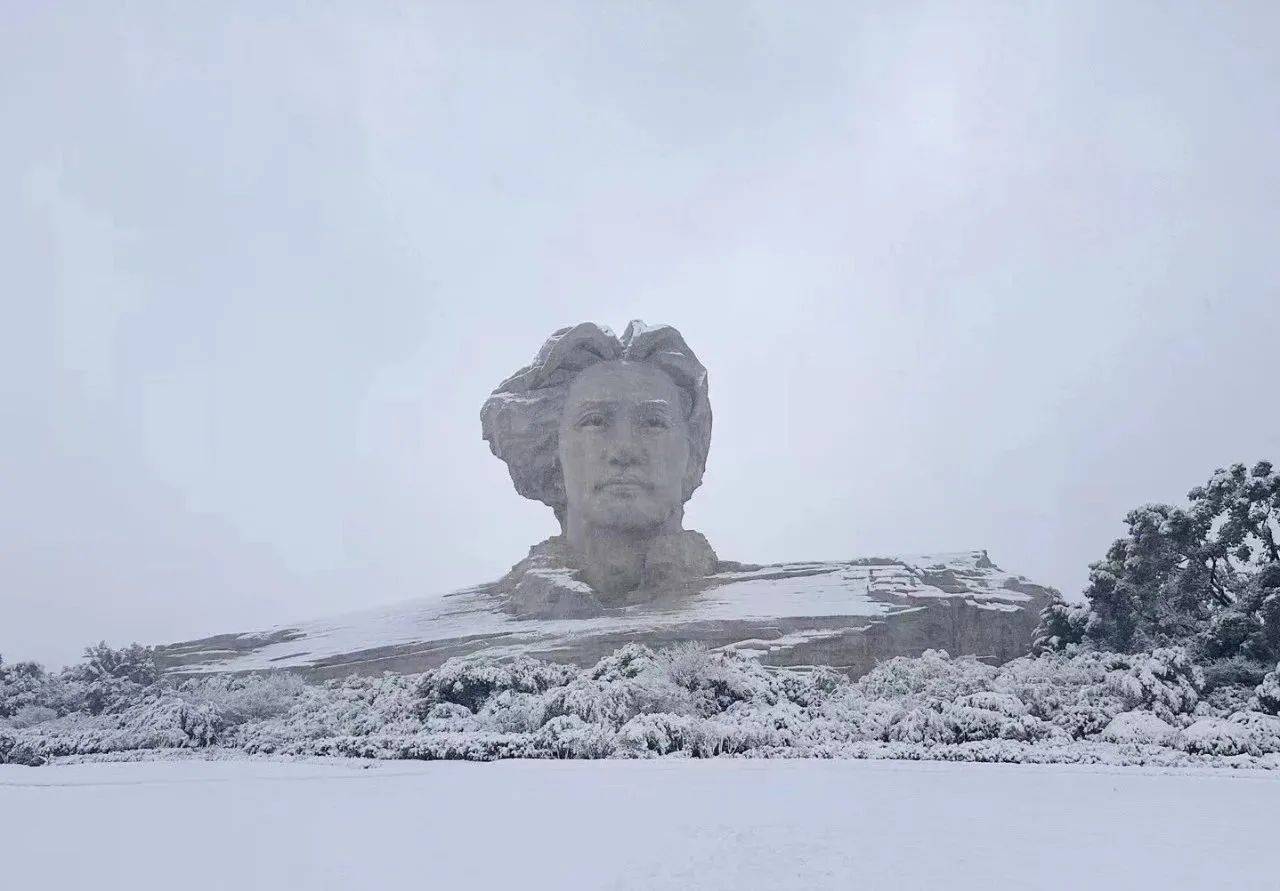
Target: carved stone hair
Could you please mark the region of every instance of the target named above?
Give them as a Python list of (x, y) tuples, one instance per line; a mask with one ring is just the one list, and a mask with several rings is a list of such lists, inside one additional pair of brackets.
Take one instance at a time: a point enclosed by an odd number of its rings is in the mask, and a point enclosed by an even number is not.
[(619, 360), (651, 363), (668, 374), (680, 390), (689, 434), (690, 460), (684, 483), (684, 500), (688, 500), (702, 480), (710, 443), (712, 415), (708, 394), (707, 372), (675, 328), (667, 325), (649, 326), (638, 320), (631, 321), (620, 340), (609, 328), (587, 322), (556, 331), (544, 344), (533, 362), (502, 382), (485, 403), (481, 411), (482, 432), (494, 455), (506, 462), (515, 488), (523, 496), (550, 505), (564, 525), (566, 498), (558, 454), (559, 423), (571, 382), (582, 370), (597, 362)]

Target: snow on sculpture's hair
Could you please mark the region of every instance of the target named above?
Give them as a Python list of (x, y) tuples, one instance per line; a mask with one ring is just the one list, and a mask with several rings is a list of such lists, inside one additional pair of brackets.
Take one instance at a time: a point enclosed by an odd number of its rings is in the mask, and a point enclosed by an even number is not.
[(649, 326), (638, 320), (631, 321), (620, 339), (607, 327), (588, 322), (558, 330), (545, 342), (533, 362), (502, 382), (480, 410), (483, 435), (494, 455), (506, 462), (515, 487), (520, 495), (552, 506), (563, 525), (566, 498), (558, 455), (559, 423), (571, 382), (582, 371), (596, 362), (619, 360), (650, 363), (667, 373), (680, 390), (689, 431), (690, 459), (684, 482), (684, 497), (686, 501), (701, 483), (710, 443), (712, 416), (708, 394), (707, 372), (676, 328), (666, 325)]

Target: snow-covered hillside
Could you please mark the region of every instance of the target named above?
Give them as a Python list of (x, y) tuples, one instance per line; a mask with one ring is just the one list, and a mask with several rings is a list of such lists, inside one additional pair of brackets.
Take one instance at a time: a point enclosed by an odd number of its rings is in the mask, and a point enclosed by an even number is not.
[(1000, 662), (1024, 654), (1049, 590), (996, 567), (983, 551), (905, 557), (876, 557), (845, 561), (777, 564), (715, 575), (696, 595), (658, 606), (648, 604), (626, 607), (595, 618), (533, 619), (513, 616), (492, 584), (324, 620), (306, 622), (253, 633), (223, 635), (162, 648), (161, 659), (168, 668), (186, 673), (292, 668), (330, 677), (354, 672), (423, 671), (458, 655), (525, 656), (589, 665), (628, 642), (661, 645), (684, 640), (750, 652), (773, 665), (822, 664), (861, 674), (882, 658), (919, 654), (932, 647)]

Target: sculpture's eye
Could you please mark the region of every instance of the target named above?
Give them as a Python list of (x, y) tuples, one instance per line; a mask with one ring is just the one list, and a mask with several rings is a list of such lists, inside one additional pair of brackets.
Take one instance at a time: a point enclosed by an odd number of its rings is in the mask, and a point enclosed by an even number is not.
[(599, 428), (605, 425), (606, 420), (603, 414), (596, 412), (592, 412), (582, 416), (579, 420), (577, 426), (580, 428)]
[(640, 423), (641, 428), (647, 430), (663, 430), (668, 429), (670, 425), (664, 417), (658, 416), (650, 416), (642, 419)]

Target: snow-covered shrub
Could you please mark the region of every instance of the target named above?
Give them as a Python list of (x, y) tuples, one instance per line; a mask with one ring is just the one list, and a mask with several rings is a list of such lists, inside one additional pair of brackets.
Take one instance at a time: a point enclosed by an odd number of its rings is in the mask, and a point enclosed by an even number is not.
[(1257, 747), (1263, 754), (1280, 752), (1280, 717), (1253, 711), (1242, 711), (1231, 715), (1229, 719), (1232, 723), (1244, 727), (1250, 732)]
[[(740, 703), (753, 703), (761, 707), (776, 704), (783, 695), (775, 676), (750, 657), (734, 652), (708, 652), (704, 647), (683, 645), (658, 653), (632, 643), (600, 661), (596, 666), (561, 687), (548, 690), (544, 698), (547, 719), (567, 715), (619, 729), (637, 715), (660, 713), (712, 717)], [(814, 696), (815, 686), (793, 685), (804, 696)]]
[(818, 707), (839, 691), (849, 687), (849, 681), (846, 675), (827, 667), (817, 667), (810, 669), (797, 669), (774, 673), (773, 678), (779, 692), (785, 699), (802, 707)]
[(1258, 711), (1272, 715), (1280, 714), (1280, 664), (1275, 669), (1267, 674), (1254, 692), (1253, 708)]
[[(703, 713), (712, 714), (726, 710), (735, 703), (752, 702), (767, 705), (774, 705), (784, 694), (776, 674), (763, 667), (758, 660), (740, 652), (709, 652), (702, 644), (676, 646), (657, 655), (655, 669), (666, 676), (677, 686), (690, 692)], [(806, 697), (813, 695), (813, 691), (795, 684), (797, 694)]]
[(960, 696), (987, 689), (997, 669), (971, 658), (952, 659), (945, 650), (926, 650), (919, 658), (895, 657), (879, 663), (855, 685), (862, 695), (872, 699), (918, 697), (924, 700), (951, 701)]
[(296, 702), (287, 713), (278, 717), (243, 724), (235, 730), (237, 743), (252, 752), (279, 752), (289, 750), (294, 741), (370, 736), (377, 734), (415, 734), (423, 728), (423, 720), (419, 718), (418, 677), (385, 674), (379, 677), (351, 676), (319, 686), (304, 685)]
[(668, 755), (680, 751), (689, 752), (692, 747), (694, 729), (699, 720), (688, 716), (663, 713), (648, 713), (635, 716), (620, 729), (616, 736), (618, 753), (634, 757), (648, 757)]
[[(1063, 735), (1062, 731), (1035, 717), (1018, 711), (1017, 700), (1002, 694), (980, 693), (966, 695), (956, 702), (904, 708), (894, 715), (880, 736), (883, 741), (892, 742), (946, 744), (1001, 739), (1028, 741)], [(985, 700), (1000, 709), (971, 704)]]
[(1261, 749), (1253, 731), (1248, 725), (1218, 718), (1208, 717), (1198, 719), (1176, 734), (1173, 743), (1179, 748), (1189, 753), (1219, 756), (1229, 756), (1249, 754), (1256, 755), (1261, 754)]
[(838, 728), (842, 738), (851, 741), (865, 741), (882, 739), (887, 729), (901, 709), (901, 701), (892, 699), (867, 699), (853, 684), (836, 689), (825, 701), (808, 709), (814, 717), (812, 726), (820, 727), (827, 736), (833, 735), (833, 728)]
[[(528, 693), (507, 689), (489, 697), (475, 717), (483, 725), (506, 732), (524, 732), (536, 730), (546, 722), (548, 716), (546, 698), (544, 694)], [(436, 710), (443, 705), (449, 705), (459, 709), (454, 703), (435, 705)], [(471, 712), (465, 711), (467, 717), (471, 717)]]
[(1202, 696), (1193, 713), (1197, 717), (1222, 717), (1251, 707), (1253, 700), (1253, 688), (1232, 685), (1218, 687)]
[(1015, 660), (998, 668), (938, 651), (886, 661), (857, 683), (827, 670), (769, 669), (745, 654), (682, 645), (661, 651), (629, 644), (584, 670), (522, 658), (508, 661), (479, 657), (453, 661), (419, 676), (350, 677), (313, 685), (285, 675), (201, 678), (136, 685), (131, 700), (92, 714), (83, 709), (52, 718), (52, 707), (28, 705), (5, 721), (25, 725), (0, 731), (4, 758), (32, 763), (51, 756), (96, 757), (151, 748), (220, 747), (244, 752), (393, 759), (450, 759), (652, 757), (837, 757), (1176, 765), (1218, 763), (1225, 756), (1235, 765), (1279, 767), (1280, 718), (1242, 708), (1238, 685), (1220, 687), (1204, 698), (1196, 669), (1179, 649), (1123, 655), (1080, 649)]
[(581, 677), (562, 687), (549, 691), (545, 699), (547, 718), (574, 716), (586, 721), (619, 728), (638, 714), (653, 713), (695, 714), (699, 711), (690, 692), (676, 685), (665, 673), (655, 669), (630, 678), (623, 678), (610, 682)]
[(1006, 738), (1005, 733), (1017, 734), (1021, 731), (1020, 723), (997, 711), (969, 706), (950, 704), (943, 707), (943, 718), (952, 730), (954, 741), (963, 742), (1001, 738)]
[(1107, 674), (1108, 686), (1123, 698), (1128, 710), (1147, 709), (1172, 724), (1174, 715), (1193, 713), (1204, 683), (1202, 673), (1182, 648), (1159, 648), (1150, 653), (1140, 653), (1127, 657), (1128, 667), (1120, 667)]
[(889, 742), (926, 743), (953, 743), (958, 741), (954, 725), (945, 718), (940, 709), (924, 706), (918, 706), (900, 710), (892, 719), (882, 734), (882, 739)]
[(994, 711), (1008, 717), (1017, 718), (1028, 714), (1029, 710), (1026, 704), (1016, 696), (1006, 692), (982, 691), (958, 697), (955, 705), (967, 707)]
[(7, 726), (16, 729), (22, 729), (38, 725), (54, 719), (58, 717), (57, 712), (51, 708), (41, 705), (25, 705), (19, 708), (9, 719), (0, 719), (0, 726)]
[(264, 674), (238, 675), (215, 675), (182, 681), (178, 688), (179, 694), (191, 701), (209, 703), (226, 726), (234, 726), (249, 721), (259, 721), (285, 714), (298, 700), (306, 684), (299, 676), (286, 672), (273, 672)]
[(593, 680), (607, 682), (636, 677), (643, 673), (651, 671), (658, 667), (659, 656), (647, 646), (635, 643), (629, 643), (599, 660), (594, 667), (586, 671), (585, 676)]
[(421, 719), (424, 730), (431, 732), (464, 732), (478, 729), (486, 724), (484, 719), (463, 706), (453, 703), (438, 703), (426, 710)]
[(1114, 655), (1095, 652), (1081, 652), (1068, 655), (1052, 653), (1012, 660), (999, 668), (991, 684), (993, 690), (1014, 696), (1027, 706), (1029, 713), (1044, 720), (1055, 720), (1065, 709), (1086, 705), (1104, 711), (1102, 700), (1110, 697), (1100, 687), (1116, 664)]
[(994, 709), (955, 704), (943, 706), (944, 717), (954, 729), (957, 742), (969, 742), (982, 740), (1001, 739), (1028, 741), (1050, 738), (1064, 735), (1062, 730), (1033, 716), (1025, 714), (1011, 714)]
[(1102, 700), (1083, 702), (1063, 708), (1053, 719), (1053, 723), (1074, 739), (1088, 739), (1102, 734), (1116, 716), (1124, 711), (1124, 706), (1117, 700)]
[(449, 760), (490, 761), (511, 758), (546, 758), (548, 754), (535, 745), (531, 733), (501, 733), (478, 731), (405, 734), (377, 734), (304, 740), (285, 740), (281, 747), (269, 751), (281, 754), (401, 760)]
[(209, 746), (218, 741), (221, 724), (212, 707), (206, 704), (196, 705), (173, 695), (159, 695), (117, 711), (93, 715), (73, 713), (21, 732), (37, 753), (44, 756), (107, 753), (141, 749), (194, 748)]
[(480, 657), (460, 657), (451, 659), (439, 668), (423, 675), (418, 691), (424, 709), (439, 702), (449, 702), (462, 705), (473, 711), (478, 710), (488, 697), (503, 690), (536, 693), (565, 683), (577, 673), (572, 667), (520, 657), (506, 663)]
[(9, 764), (27, 766), (39, 766), (45, 763), (45, 758), (37, 752), (35, 747), (30, 740), (21, 738), (0, 728), (0, 765)]
[(605, 758), (614, 754), (616, 747), (616, 736), (612, 729), (584, 721), (576, 716), (563, 715), (546, 722), (534, 735), (536, 745), (544, 752), (553, 758)]
[(1113, 743), (1126, 744), (1166, 745), (1173, 737), (1176, 731), (1174, 727), (1150, 712), (1140, 711), (1128, 711), (1117, 715), (1102, 732), (1102, 740)]
[(699, 720), (693, 725), (688, 750), (693, 757), (705, 758), (743, 754), (760, 748), (791, 748), (795, 741), (794, 731), (788, 724), (787, 707), (783, 707), (783, 714), (774, 714), (772, 708), (763, 713), (745, 709), (732, 711)]
[[(467, 733), (425, 734), (410, 738), (410, 743), (391, 750), (396, 753), (390, 756), (400, 759), (490, 761), (514, 758), (542, 758), (547, 757), (543, 749), (536, 745), (531, 734), (510, 734), (482, 731)], [(388, 757), (381, 754), (369, 757)]]

